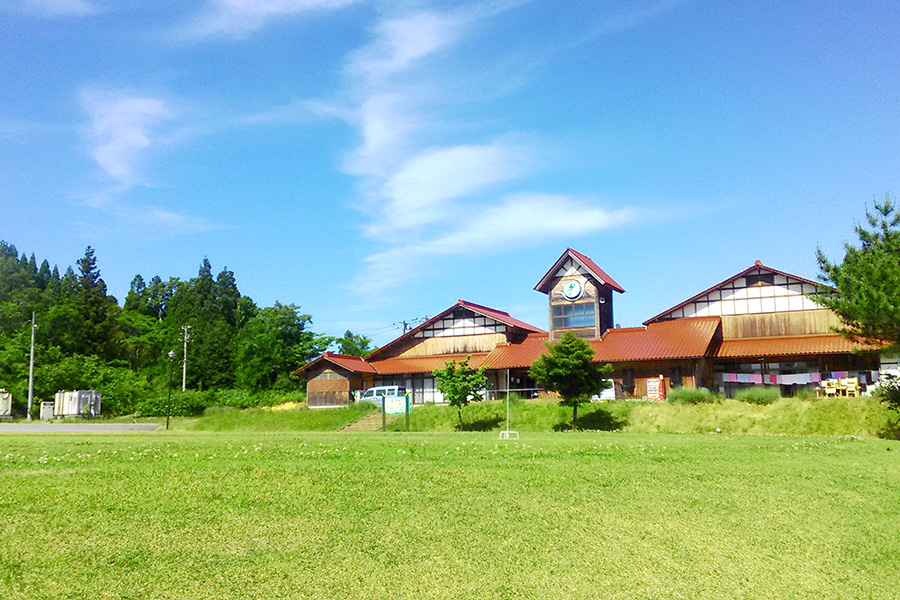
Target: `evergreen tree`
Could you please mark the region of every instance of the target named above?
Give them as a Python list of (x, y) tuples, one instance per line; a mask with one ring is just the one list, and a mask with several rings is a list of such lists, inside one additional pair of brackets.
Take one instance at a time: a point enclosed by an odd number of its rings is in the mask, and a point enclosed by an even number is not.
[(842, 320), (841, 333), (854, 340), (879, 346), (888, 343), (896, 350), (900, 349), (900, 219), (894, 199), (887, 194), (882, 202), (874, 201), (874, 210), (866, 210), (867, 225), (856, 224), (855, 231), (859, 239), (859, 247), (844, 242), (845, 255), (840, 263), (832, 263), (819, 248), (817, 254), (821, 279), (834, 285), (836, 292), (823, 289), (816, 301), (833, 310)]

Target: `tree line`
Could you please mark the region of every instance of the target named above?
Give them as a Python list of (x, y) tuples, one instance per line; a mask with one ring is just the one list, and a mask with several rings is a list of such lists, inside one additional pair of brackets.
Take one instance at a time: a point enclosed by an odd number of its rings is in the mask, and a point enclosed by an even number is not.
[(273, 390), (302, 390), (302, 382), (291, 376), (291, 371), (329, 348), (347, 354), (362, 355), (370, 351), (371, 340), (348, 331), (339, 339), (311, 331), (312, 318), (293, 303), (261, 307), (239, 290), (234, 272), (224, 268), (215, 277), (209, 260), (203, 258), (196, 277), (188, 279), (135, 276), (122, 305), (110, 294), (98, 268), (95, 250), (88, 245), (82, 258), (62, 273), (45, 259), (39, 265), (34, 254), (19, 253), (14, 245), (0, 240), (0, 387), (11, 391), (20, 412), (27, 396), (32, 312), (36, 322), (34, 401), (52, 400), (55, 391), (67, 389), (95, 389), (103, 392), (104, 414), (129, 414), (144, 396), (167, 388), (170, 350), (176, 352), (172, 362), (180, 376), (187, 333), (187, 387), (197, 390), (241, 389), (251, 393)]

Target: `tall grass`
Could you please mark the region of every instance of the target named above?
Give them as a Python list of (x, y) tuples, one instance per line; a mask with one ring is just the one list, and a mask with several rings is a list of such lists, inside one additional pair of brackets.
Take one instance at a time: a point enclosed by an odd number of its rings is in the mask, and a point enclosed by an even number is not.
[(278, 431), (334, 431), (376, 410), (375, 405), (368, 403), (355, 403), (346, 407), (336, 408), (310, 409), (303, 404), (287, 410), (274, 410), (267, 408), (255, 408), (240, 410), (230, 407), (212, 407), (205, 410), (202, 418), (184, 426), (188, 429), (202, 431), (247, 431), (251, 432)]
[[(542, 431), (557, 431), (571, 428), (572, 408), (560, 407), (556, 401), (530, 401), (510, 401), (510, 430), (535, 432)], [(628, 403), (615, 402), (611, 403), (591, 403), (580, 406), (577, 428), (593, 430), (614, 430), (624, 425), (632, 405)], [(506, 401), (486, 401), (471, 403), (462, 409), (463, 431), (499, 431), (506, 428)], [(423, 405), (415, 407), (410, 416), (410, 431), (459, 431), (459, 422), (455, 410), (446, 405)], [(399, 431), (405, 428), (405, 420), (401, 419), (391, 424), (390, 429)]]
[(770, 404), (777, 401), (781, 398), (780, 388), (772, 386), (754, 386), (742, 389), (736, 392), (735, 399), (754, 404)]
[[(301, 390), (289, 391), (267, 391), (255, 393), (244, 389), (201, 390), (173, 391), (171, 397), (171, 416), (193, 417), (201, 415), (208, 407), (221, 406), (242, 409), (260, 406), (270, 406), (293, 402), (305, 402), (306, 392)], [(166, 414), (169, 403), (168, 391), (145, 396), (136, 405), (136, 416), (161, 416)]]
[(876, 399), (860, 397), (806, 401), (795, 399), (780, 399), (770, 404), (752, 404), (735, 400), (725, 400), (717, 404), (684, 405), (664, 403), (645, 404), (636, 407), (630, 414), (625, 430), (634, 432), (697, 433), (717, 432), (739, 434), (838, 435), (845, 435), (896, 438), (900, 432), (900, 415)]
[[(876, 398), (848, 398), (805, 400), (787, 398), (768, 404), (754, 404), (736, 400), (690, 403), (617, 401), (586, 404), (579, 408), (577, 429), (601, 431), (619, 430), (646, 433), (708, 433), (865, 436), (895, 439), (900, 435), (900, 414)], [(289, 404), (290, 410), (274, 410), (264, 407), (240, 410), (229, 407), (207, 407), (203, 416), (183, 426), (196, 430), (217, 431), (334, 431), (377, 409), (371, 404), (357, 404), (335, 409), (307, 409), (305, 405)], [(510, 402), (510, 430), (524, 432), (547, 432), (571, 429), (571, 410), (547, 399)], [(462, 431), (500, 431), (506, 428), (506, 403), (501, 401), (474, 402), (462, 409), (463, 422)], [(410, 416), (410, 430), (420, 432), (451, 432), (460, 430), (456, 410), (448, 405), (424, 405), (414, 407)], [(401, 418), (388, 425), (389, 431), (405, 430), (405, 419)]]
[(666, 400), (670, 402), (681, 404), (692, 404), (717, 402), (723, 399), (722, 395), (714, 393), (704, 387), (692, 389), (680, 387), (671, 390), (667, 395)]

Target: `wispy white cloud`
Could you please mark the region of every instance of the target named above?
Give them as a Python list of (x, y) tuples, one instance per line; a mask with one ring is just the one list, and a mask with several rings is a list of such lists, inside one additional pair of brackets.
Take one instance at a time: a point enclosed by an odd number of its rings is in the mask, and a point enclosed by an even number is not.
[(162, 124), (173, 116), (171, 111), (161, 99), (120, 91), (111, 92), (92, 90), (84, 90), (81, 96), (82, 106), (89, 118), (87, 136), (91, 146), (91, 157), (112, 179), (125, 183), (135, 183), (136, 167), (142, 154), (152, 146), (164, 142), (158, 131)]
[(584, 236), (627, 224), (636, 220), (640, 213), (634, 209), (605, 209), (594, 199), (577, 198), (558, 194), (521, 193), (504, 197), (499, 203), (482, 211), (469, 213), (462, 224), (444, 234), (422, 241), (398, 245), (371, 255), (366, 260), (366, 268), (352, 284), (374, 292), (384, 291), (408, 279), (410, 274), (426, 263), (440, 257), (455, 256), (471, 256), (497, 251)]
[(101, 9), (97, 4), (84, 0), (24, 0), (17, 2), (13, 0), (0, 9), (0, 12), (12, 12), (31, 16), (49, 18), (78, 17), (87, 16), (99, 13)]
[(612, 210), (601, 207), (596, 200), (581, 199), (559, 194), (522, 193), (505, 197), (499, 203), (468, 219), (456, 230), (421, 244), (426, 253), (438, 255), (455, 254), (475, 254), (488, 250), (505, 249), (514, 243), (529, 243), (525, 240), (545, 241), (584, 236), (627, 223), (633, 220), (638, 213), (633, 209), (618, 209)]
[(618, 12), (600, 21), (589, 33), (589, 37), (594, 37), (612, 34), (633, 29), (642, 25), (648, 21), (673, 11), (688, 0), (660, 0), (645, 4), (640, 4), (622, 12)]
[(153, 236), (184, 235), (203, 233), (228, 228), (201, 217), (196, 217), (171, 211), (157, 206), (150, 206), (143, 203), (137, 204), (128, 200), (129, 185), (115, 184), (106, 189), (83, 196), (82, 199), (87, 206), (93, 210), (110, 216), (134, 231), (140, 231)]
[(375, 41), (354, 54), (348, 66), (350, 74), (364, 77), (371, 83), (380, 83), (387, 77), (406, 71), (417, 62), (453, 44), (459, 37), (461, 27), (466, 20), (456, 15), (421, 12), (404, 17), (392, 19), (379, 23), (375, 30)]
[[(318, 112), (343, 119), (356, 129), (359, 142), (346, 156), (343, 169), (358, 180), (366, 222), (361, 230), (380, 245), (365, 261), (365, 268), (352, 284), (373, 291), (384, 291), (408, 279), (411, 273), (432, 267), (444, 257), (507, 251), (510, 247), (583, 237), (635, 221), (638, 210), (610, 207), (610, 202), (565, 193), (536, 193), (528, 190), (528, 180), (546, 169), (553, 170), (560, 157), (543, 153), (533, 138), (513, 129), (501, 130), (502, 118), (487, 126), (466, 117), (465, 107), (473, 107), (475, 114), (485, 102), (498, 103), (511, 92), (510, 79), (521, 85), (533, 64), (545, 69), (554, 56), (596, 37), (634, 28), (675, 8), (683, 0), (656, 0), (585, 20), (578, 31), (554, 46), (531, 48), (526, 42), (499, 55), (475, 52), (469, 41), (488, 35), (492, 21), (524, 4), (520, 1), (467, 4), (466, 11), (413, 10), (405, 14), (400, 7), (371, 28), (372, 41), (349, 55), (344, 71), (346, 90), (342, 106), (320, 106)], [(485, 77), (483, 73), (508, 73), (511, 77)], [(496, 52), (497, 46), (488, 44), (489, 52)], [(469, 68), (477, 60), (478, 69)]]
[(146, 187), (139, 170), (145, 154), (159, 148), (176, 144), (192, 137), (204, 127), (184, 124), (184, 118), (171, 108), (170, 103), (159, 98), (126, 90), (103, 90), (88, 88), (81, 92), (81, 104), (89, 122), (84, 131), (90, 155), (107, 177), (103, 189), (82, 196), (85, 205), (94, 210), (112, 217), (132, 230), (153, 236), (195, 234), (223, 228), (205, 218), (191, 216), (142, 202), (137, 203), (129, 199), (137, 187)]
[(414, 229), (443, 219), (454, 210), (453, 200), (471, 195), (493, 184), (513, 179), (522, 173), (527, 163), (527, 149), (500, 143), (481, 145), (461, 145), (445, 148), (428, 149), (414, 156), (386, 181), (381, 190), (381, 195), (385, 200), (380, 217), (367, 230), (372, 236), (377, 237), (384, 231), (393, 231)]
[(425, 127), (426, 119), (418, 115), (420, 108), (414, 98), (407, 95), (385, 90), (378, 90), (362, 100), (356, 111), (346, 111), (348, 121), (357, 127), (361, 141), (357, 149), (352, 152), (344, 162), (344, 169), (348, 174), (378, 179), (389, 176), (391, 170), (400, 166), (408, 153), (415, 149), (415, 136)]
[(235, 39), (244, 39), (272, 22), (285, 18), (304, 14), (330, 11), (359, 2), (361, 0), (209, 0), (203, 13), (198, 17), (182, 32), (186, 37), (195, 38), (225, 37)]

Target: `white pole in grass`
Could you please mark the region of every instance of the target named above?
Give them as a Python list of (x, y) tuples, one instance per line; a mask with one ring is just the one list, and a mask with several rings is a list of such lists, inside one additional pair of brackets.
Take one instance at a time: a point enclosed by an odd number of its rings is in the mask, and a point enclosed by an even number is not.
[(500, 432), (500, 439), (510, 439), (511, 434), (515, 434), (515, 439), (519, 439), (518, 432), (509, 430), (510, 423), (509, 414), (509, 404), (510, 382), (510, 371), (507, 367), (506, 378), (506, 429)]

